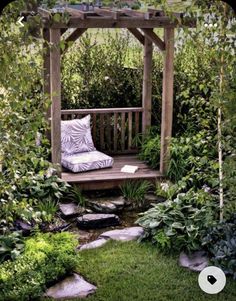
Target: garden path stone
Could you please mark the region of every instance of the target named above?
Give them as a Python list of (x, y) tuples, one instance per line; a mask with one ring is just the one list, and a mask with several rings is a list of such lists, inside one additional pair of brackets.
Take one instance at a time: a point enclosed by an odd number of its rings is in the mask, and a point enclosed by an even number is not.
[(100, 213), (115, 213), (123, 210), (123, 209), (125, 205), (125, 199), (121, 196), (119, 197), (105, 197), (92, 199), (88, 201), (89, 207), (94, 211)]
[(98, 213), (94, 214), (86, 214), (81, 216), (77, 218), (77, 224), (78, 228), (83, 229), (90, 229), (103, 228), (111, 226), (116, 226), (120, 224), (120, 219), (117, 215), (113, 214), (101, 214)]
[(77, 248), (81, 251), (81, 250), (92, 249), (100, 247), (107, 243), (107, 242), (109, 239), (102, 238), (98, 238), (98, 239), (91, 242), (85, 244)]
[(143, 235), (144, 231), (145, 230), (141, 227), (137, 227), (130, 227), (122, 229), (117, 229), (105, 232), (100, 235), (100, 238), (104, 238), (108, 239), (109, 238), (114, 240), (123, 241), (127, 241), (136, 240), (141, 236)]
[(18, 231), (19, 230), (23, 232), (21, 233), (25, 236), (31, 235), (30, 234), (33, 229), (33, 225), (32, 227), (29, 223), (24, 222), (20, 220), (16, 220), (15, 223), (14, 223)]
[(80, 214), (82, 212), (83, 212), (82, 208), (80, 207), (76, 204), (72, 202), (68, 203), (61, 203), (60, 202), (59, 207), (63, 215), (64, 216), (69, 218), (70, 217), (76, 216)]
[(44, 295), (46, 297), (50, 297), (54, 299), (65, 299), (70, 298), (68, 299), (79, 298), (84, 298), (93, 293), (96, 291), (96, 286), (93, 285), (86, 281), (79, 275), (75, 273), (72, 273), (74, 274), (70, 276), (61, 281), (48, 289)]
[(191, 254), (187, 255), (185, 252), (181, 252), (179, 259), (179, 265), (183, 267), (185, 267), (193, 271), (199, 272), (203, 270), (204, 268), (208, 266), (208, 259), (207, 255), (205, 251), (196, 251)]

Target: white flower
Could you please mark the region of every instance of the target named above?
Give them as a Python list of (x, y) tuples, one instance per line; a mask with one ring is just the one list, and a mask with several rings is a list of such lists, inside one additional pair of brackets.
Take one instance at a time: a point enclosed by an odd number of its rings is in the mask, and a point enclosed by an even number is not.
[(109, 76), (105, 76), (104, 78), (106, 81), (110, 79)]
[(208, 193), (208, 191), (209, 193), (211, 189), (212, 188), (208, 187), (205, 183), (202, 187), (203, 190)]
[(167, 192), (169, 188), (169, 184), (168, 183), (164, 183), (164, 182), (160, 184), (162, 190), (166, 192), (166, 190)]

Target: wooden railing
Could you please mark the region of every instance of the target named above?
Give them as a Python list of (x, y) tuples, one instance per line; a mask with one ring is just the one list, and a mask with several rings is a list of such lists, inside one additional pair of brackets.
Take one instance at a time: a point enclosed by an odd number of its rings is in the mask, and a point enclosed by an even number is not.
[(134, 138), (141, 133), (142, 129), (142, 117), (143, 107), (135, 107), (133, 108), (112, 108), (90, 109), (85, 109), (63, 110), (61, 112), (62, 116), (62, 120), (69, 120), (83, 117), (88, 114), (92, 115), (91, 116), (92, 134), (94, 143), (97, 149), (111, 154), (118, 153), (116, 154), (127, 153), (133, 153), (137, 152), (137, 147), (135, 144)]

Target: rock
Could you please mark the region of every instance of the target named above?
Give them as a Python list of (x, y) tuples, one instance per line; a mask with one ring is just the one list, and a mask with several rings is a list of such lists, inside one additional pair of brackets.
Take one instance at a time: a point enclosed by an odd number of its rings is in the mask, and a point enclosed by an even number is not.
[(93, 285), (84, 280), (81, 276), (75, 273), (73, 275), (66, 278), (48, 289), (44, 295), (45, 297), (49, 297), (55, 299), (76, 298), (84, 298), (91, 294), (95, 292), (96, 288), (97, 287)]
[(191, 254), (187, 255), (185, 252), (181, 252), (179, 259), (179, 265), (183, 267), (185, 267), (193, 271), (199, 272), (203, 270), (204, 268), (208, 266), (208, 258), (206, 252), (202, 251), (196, 251)]
[(76, 204), (72, 202), (70, 203), (60, 203), (59, 206), (60, 209), (63, 215), (63, 216), (68, 217), (74, 217), (80, 214), (81, 212), (81, 208)]
[(100, 235), (100, 238), (109, 238), (114, 240), (125, 241), (137, 240), (144, 232), (144, 229), (141, 227), (127, 227), (129, 228), (119, 229), (113, 230), (105, 232)]
[(77, 226), (81, 229), (91, 229), (102, 228), (111, 226), (115, 226), (120, 224), (120, 220), (118, 216), (114, 214), (100, 214), (96, 213), (98, 214), (86, 214), (77, 218)]
[(100, 238), (96, 240), (83, 245), (77, 248), (81, 251), (81, 250), (92, 249), (97, 248), (103, 246), (106, 242), (107, 244), (108, 239), (102, 238)]
[(124, 198), (121, 196), (119, 197), (107, 197), (99, 198), (92, 200), (89, 201), (88, 204), (91, 209), (96, 212), (101, 213), (113, 213), (121, 211), (124, 208), (125, 202)]
[(17, 230), (19, 230), (23, 232), (21, 233), (25, 236), (31, 235), (30, 234), (33, 229), (33, 226), (31, 224), (24, 222), (20, 220), (16, 220), (14, 224)]

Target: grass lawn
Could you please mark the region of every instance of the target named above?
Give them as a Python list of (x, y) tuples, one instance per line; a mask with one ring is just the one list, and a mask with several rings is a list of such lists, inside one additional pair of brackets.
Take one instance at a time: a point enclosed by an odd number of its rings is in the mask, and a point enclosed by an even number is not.
[(208, 295), (201, 291), (198, 285), (198, 274), (177, 266), (177, 257), (171, 257), (158, 253), (157, 249), (151, 245), (145, 243), (139, 244), (135, 242), (128, 242), (124, 243), (111, 241), (101, 248), (90, 250), (86, 250), (81, 252), (82, 261), (77, 271), (89, 281), (95, 284), (98, 288), (95, 294), (88, 297), (87, 301), (186, 301), (217, 300), (224, 301), (236, 301), (236, 282), (227, 277), (227, 283), (223, 291), (217, 295)]

